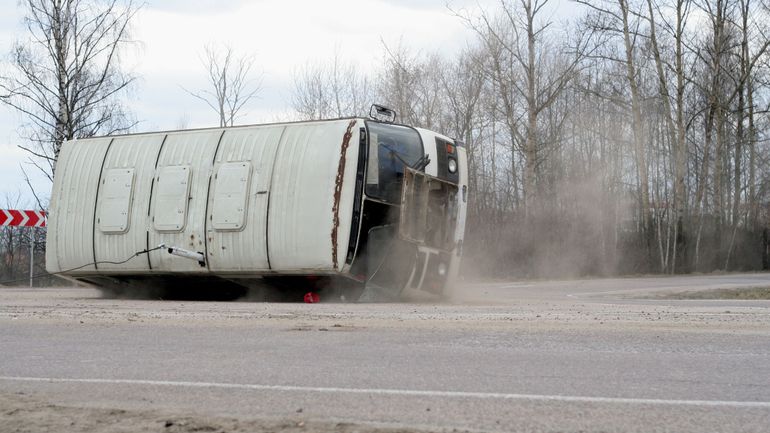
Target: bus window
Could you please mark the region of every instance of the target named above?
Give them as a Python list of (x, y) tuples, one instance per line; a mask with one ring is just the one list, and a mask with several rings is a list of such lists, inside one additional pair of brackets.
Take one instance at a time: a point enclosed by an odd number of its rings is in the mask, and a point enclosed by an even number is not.
[(404, 174), (404, 166), (413, 167), (419, 164), (424, 155), (423, 146), (419, 133), (413, 129), (403, 126), (371, 122), (367, 122), (370, 144), (368, 170), (366, 178), (366, 195), (393, 204), (399, 204)]

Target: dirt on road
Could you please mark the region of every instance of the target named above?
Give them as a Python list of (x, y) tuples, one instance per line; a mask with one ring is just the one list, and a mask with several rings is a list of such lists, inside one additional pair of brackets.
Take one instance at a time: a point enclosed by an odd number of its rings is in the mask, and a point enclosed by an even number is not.
[[(697, 286), (672, 291), (668, 285), (659, 284), (649, 290), (634, 288), (622, 293), (616, 289), (617, 283), (558, 282), (554, 283), (492, 283), (466, 287), (464, 295), (442, 304), (271, 304), (252, 302), (204, 302), (106, 299), (96, 290), (80, 288), (30, 289), (0, 289), (0, 326), (59, 328), (78, 335), (115, 328), (137, 330), (179, 329), (192, 334), (209, 330), (261, 329), (289, 336), (310, 333), (327, 336), (337, 333), (382, 330), (394, 331), (389, 336), (407, 332), (436, 335), (461, 331), (462, 340), (483, 345), (489, 334), (517, 336), (558, 334), (567, 343), (576, 335), (585, 341), (631, 341), (627, 335), (655, 339), (662, 335), (674, 343), (685, 342), (693, 335), (707, 342), (711, 334), (762, 340), (770, 334), (770, 315), (765, 301), (720, 300), (702, 299), (691, 301), (667, 298), (661, 294), (701, 288)], [(183, 410), (158, 409), (152, 404), (137, 407), (115, 406), (99, 403), (77, 404), (68, 399), (51, 398), (45, 393), (29, 391), (17, 382), (16, 387), (0, 388), (0, 432), (89, 432), (106, 433), (129, 432), (381, 432), (466, 431), (441, 428), (436, 426), (375, 424), (347, 419), (321, 419), (308, 416), (309, 409), (291, 409), (292, 416), (275, 418), (255, 413), (255, 417), (219, 417)], [(597, 356), (604, 356), (616, 349), (610, 346), (599, 351)], [(674, 345), (670, 353), (682, 350)], [(596, 334), (597, 340), (583, 336)], [(0, 377), (3, 365), (0, 352)], [(722, 290), (717, 284), (712, 290)]]
[(354, 424), (347, 422), (323, 422), (303, 420), (301, 412), (293, 419), (241, 419), (206, 417), (193, 414), (165, 413), (161, 411), (148, 411), (96, 408), (74, 407), (49, 403), (22, 393), (9, 394), (0, 392), (0, 430), (4, 433), (38, 433), (42, 432), (93, 433), (261, 433), (275, 432), (290, 433), (364, 433), (407, 433), (425, 431), (416, 429), (393, 428), (382, 426)]

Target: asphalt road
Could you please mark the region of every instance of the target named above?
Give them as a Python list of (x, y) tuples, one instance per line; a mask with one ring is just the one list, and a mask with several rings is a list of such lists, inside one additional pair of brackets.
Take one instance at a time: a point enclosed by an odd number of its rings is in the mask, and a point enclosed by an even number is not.
[(504, 282), (465, 284), (446, 304), (287, 304), (150, 301), (100, 299), (98, 292), (85, 289), (0, 289), (0, 432), (11, 431), (435, 431), (652, 432), (770, 432), (770, 303), (766, 301), (675, 301), (647, 298), (674, 291), (770, 286), (770, 274), (538, 282)]

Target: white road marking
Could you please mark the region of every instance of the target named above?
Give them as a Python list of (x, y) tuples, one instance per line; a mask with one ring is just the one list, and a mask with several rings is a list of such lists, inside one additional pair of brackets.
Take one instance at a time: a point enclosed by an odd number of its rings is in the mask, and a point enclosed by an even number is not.
[(683, 400), (673, 399), (624, 398), (577, 396), (525, 394), (420, 390), (363, 388), (318, 387), (300, 386), (247, 384), (208, 382), (170, 381), (124, 379), (63, 378), (0, 376), (0, 381), (67, 383), (142, 385), (173, 387), (234, 389), (268, 391), (355, 394), (395, 396), (436, 397), (455, 398), (484, 399), (593, 403), (634, 404), (652, 405), (757, 408), (770, 409), (770, 402), (760, 401)]

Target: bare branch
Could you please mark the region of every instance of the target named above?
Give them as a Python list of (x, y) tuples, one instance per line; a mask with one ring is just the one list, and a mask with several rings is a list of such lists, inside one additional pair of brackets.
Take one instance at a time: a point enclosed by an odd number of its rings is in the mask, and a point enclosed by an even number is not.
[(213, 45), (206, 45), (200, 62), (206, 67), (210, 89), (197, 92), (193, 92), (183, 88), (185, 92), (202, 101), (218, 114), (220, 127), (233, 126), (237, 118), (242, 115), (243, 108), (252, 100), (256, 98), (261, 89), (261, 75), (256, 78), (252, 78), (252, 69), (255, 61), (254, 57), (249, 55), (237, 57), (232, 47), (226, 46), (218, 48)]
[(31, 162), (51, 179), (60, 147), (64, 141), (126, 129), (134, 124), (118, 101), (134, 81), (134, 77), (119, 72), (118, 53), (130, 42), (129, 25), (139, 9), (131, 0), (64, 0), (52, 2), (45, 0), (22, 0), (27, 13), (24, 19), (29, 37), (15, 44), (11, 59), (12, 73), (0, 78), (0, 102), (21, 113), (26, 120), (21, 129), (29, 131), (28, 135), (33, 145), (19, 146), (33, 156)]

